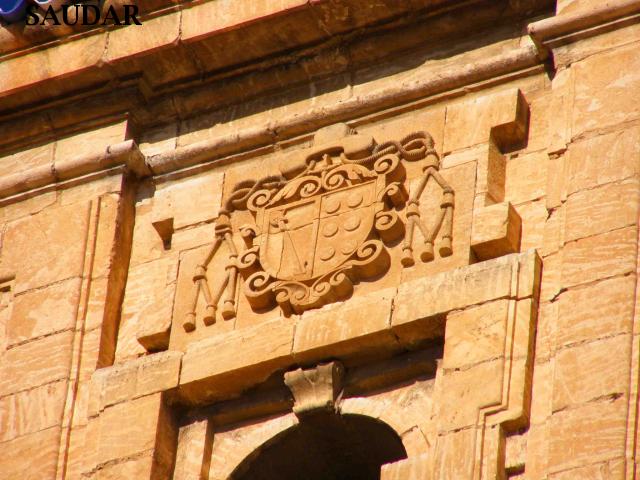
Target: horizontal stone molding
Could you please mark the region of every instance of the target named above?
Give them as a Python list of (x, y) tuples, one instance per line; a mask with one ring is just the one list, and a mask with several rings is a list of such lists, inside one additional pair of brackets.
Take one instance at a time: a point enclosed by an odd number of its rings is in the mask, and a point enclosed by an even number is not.
[(508, 76), (539, 65), (538, 52), (532, 44), (506, 53), (454, 68), (449, 67), (431, 76), (405, 82), (363, 95), (350, 98), (345, 101), (284, 118), (277, 122), (245, 129), (233, 134), (215, 137), (145, 158), (133, 140), (110, 146), (104, 153), (64, 161), (0, 178), (0, 203), (10, 203), (7, 198), (20, 194), (119, 166), (125, 166), (140, 177), (165, 175), (183, 169), (271, 145), (276, 142), (311, 133), (321, 127), (363, 116), (406, 103), (446, 93), (456, 97), (471, 85), (503, 76)]
[(610, 0), (593, 7), (573, 13), (562, 14), (535, 22), (529, 25), (528, 31), (533, 40), (540, 46), (551, 48), (583, 38), (594, 36), (605, 30), (614, 28), (620, 23), (630, 20), (638, 20), (640, 16), (640, 0)]
[[(30, 192), (37, 194), (39, 190), (47, 187), (118, 167), (125, 169), (140, 177), (146, 176), (150, 173), (143, 154), (132, 139), (109, 146), (103, 153), (83, 156), (66, 160), (57, 161), (51, 164), (0, 177), (0, 205), (5, 205), (21, 199), (20, 195)], [(90, 176), (87, 180), (92, 180)]]

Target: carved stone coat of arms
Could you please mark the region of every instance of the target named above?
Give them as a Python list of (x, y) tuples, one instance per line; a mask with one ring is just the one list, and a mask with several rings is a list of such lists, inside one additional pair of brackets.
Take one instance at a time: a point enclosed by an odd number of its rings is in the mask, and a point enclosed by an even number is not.
[[(382, 275), (390, 266), (388, 247), (402, 241), (402, 264), (406, 267), (414, 265), (414, 249), (422, 261), (433, 261), (435, 239), (440, 234), (439, 251), (441, 256), (452, 255), (452, 222), (454, 203), (454, 192), (439, 172), (440, 162), (431, 136), (425, 132), (416, 132), (400, 140), (379, 144), (370, 136), (352, 134), (314, 147), (300, 165), (294, 165), (280, 175), (239, 183), (225, 201), (216, 224), (215, 241), (206, 259), (196, 269), (193, 276), (195, 285), (192, 308), (184, 323), (185, 331), (194, 330), (197, 301), (202, 295), (206, 303), (205, 326), (214, 323), (218, 312), (226, 320), (236, 315), (236, 291), (240, 287), (253, 309), (270, 309), (277, 304), (287, 314), (298, 313), (346, 298), (351, 295), (358, 281)], [(441, 192), (440, 206), (430, 218), (424, 218), (419, 205), (428, 181), (435, 181)], [(220, 282), (212, 289), (207, 274), (207, 267), (225, 244), (228, 260)], [(405, 166), (407, 162), (421, 162), (422, 176), (409, 197), (405, 184)], [(234, 213), (242, 210), (250, 211), (253, 222), (234, 229), (231, 220)], [(237, 237), (244, 239), (245, 249), (238, 249)], [(423, 239), (416, 249), (418, 233)]]

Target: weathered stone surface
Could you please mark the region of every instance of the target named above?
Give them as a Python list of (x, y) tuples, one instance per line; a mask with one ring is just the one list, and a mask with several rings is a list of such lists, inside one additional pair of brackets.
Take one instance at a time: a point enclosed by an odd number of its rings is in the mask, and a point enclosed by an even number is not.
[(0, 443), (19, 437), (60, 425), (62, 418), (62, 414), (67, 386), (67, 382), (63, 380), (29, 390), (0, 398)]
[[(640, 154), (640, 128), (633, 127), (578, 141), (571, 144), (567, 153), (566, 193), (570, 194), (580, 190), (586, 189), (612, 182), (623, 180), (630, 177), (637, 176), (640, 166), (636, 160)], [(557, 180), (563, 180), (563, 175), (558, 175)]]
[(639, 185), (638, 180), (634, 179), (577, 192), (569, 196), (566, 203), (565, 241), (571, 241), (637, 224), (638, 211)]
[(503, 353), (510, 300), (504, 299), (490, 302), (458, 312), (453, 312), (447, 316), (445, 350), (442, 367), (446, 369), (460, 369), (497, 358)]
[(627, 401), (626, 395), (607, 397), (598, 401), (588, 403), (576, 408), (568, 409), (556, 413), (552, 416), (551, 423), (549, 454), (549, 472), (552, 473), (579, 467), (586, 464), (593, 464), (611, 459), (618, 458), (624, 454), (624, 444), (627, 413), (626, 409)]
[[(640, 99), (640, 59), (636, 56), (637, 46), (633, 45), (614, 51), (592, 56), (574, 65), (575, 73), (575, 97), (573, 109), (572, 134), (576, 136), (587, 131), (619, 124), (638, 119), (640, 114), (634, 106)], [(607, 68), (614, 61), (618, 68)]]
[(132, 459), (124, 459), (117, 463), (107, 465), (100, 468), (95, 475), (96, 480), (117, 480), (125, 478), (160, 478), (154, 475), (153, 466), (153, 452), (151, 449), (149, 452)]
[(39, 337), (74, 328), (79, 300), (81, 279), (74, 278), (40, 289), (28, 291), (16, 296), (14, 300), (12, 313), (7, 325), (8, 337), (8, 346), (13, 346)]
[[(158, 393), (107, 408), (95, 421), (99, 422), (99, 435), (98, 439), (99, 449), (97, 464), (102, 465), (110, 461), (122, 459), (155, 449), (154, 461), (161, 465), (170, 465), (173, 454), (171, 450), (177, 432), (174, 422), (168, 410), (162, 403), (162, 394)], [(117, 424), (121, 428), (112, 428)]]
[(635, 259), (637, 243), (637, 230), (634, 226), (625, 228), (571, 242), (565, 245), (562, 254), (561, 279), (563, 287), (567, 287), (631, 272), (635, 270)]
[(85, 241), (89, 215), (88, 204), (49, 209), (37, 214), (9, 224), (4, 235), (2, 255), (3, 265), (17, 273), (15, 294), (31, 289), (48, 285), (54, 282), (81, 275), (85, 249)]
[(434, 317), (453, 310), (492, 300), (510, 296), (512, 292), (511, 285), (514, 265), (517, 265), (517, 255), (510, 255), (463, 268), (410, 282), (406, 282), (399, 287), (392, 319), (392, 323), (394, 327), (424, 318)]
[(179, 12), (167, 15), (144, 21), (144, 29), (134, 28), (117, 29), (109, 32), (109, 36), (105, 58), (106, 62), (116, 62), (120, 60), (129, 58), (133, 55), (138, 55), (146, 53), (152, 50), (170, 46), (173, 43), (178, 41), (180, 34), (180, 23), (181, 17)]
[[(45, 478), (55, 478), (58, 458), (58, 450), (61, 431), (60, 427), (53, 427), (48, 429), (22, 436), (7, 442), (0, 443), (3, 452), (2, 465), (2, 475), (9, 479), (39, 480)], [(25, 468), (25, 459), (28, 459), (28, 468)]]
[(167, 256), (161, 259), (136, 266), (130, 269), (122, 307), (122, 314), (116, 355), (118, 359), (132, 358), (141, 353), (146, 349), (150, 351), (166, 349), (168, 345), (177, 276), (177, 258), (173, 256)]
[(546, 154), (542, 152), (537, 152), (511, 159), (506, 163), (505, 200), (515, 205), (525, 202), (539, 199), (545, 196), (546, 192), (547, 178), (547, 170), (548, 158)]
[[(183, 358), (180, 379), (180, 390), (188, 397), (199, 398), (223, 393), (238, 392), (249, 385), (267, 377), (276, 370), (292, 363), (292, 356), (294, 325), (292, 321), (277, 320), (265, 323), (243, 331), (235, 331), (206, 339), (190, 345)], [(196, 382), (204, 383), (196, 387)]]
[(66, 331), (26, 343), (10, 349), (6, 352), (0, 364), (0, 397), (66, 378), (69, 371), (73, 331)]
[[(614, 337), (564, 348), (556, 353), (554, 371), (553, 410), (558, 411), (601, 398), (622, 396), (627, 393), (628, 385), (626, 378), (628, 376), (630, 351), (630, 335), (619, 335)], [(592, 375), (594, 371), (598, 372), (597, 376)]]
[(598, 339), (631, 332), (634, 302), (632, 293), (635, 289), (636, 279), (634, 275), (618, 277), (587, 285), (570, 289), (560, 295), (558, 299), (559, 309), (555, 331), (555, 344), (560, 347), (570, 344), (578, 344), (585, 341)]
[(92, 394), (98, 398), (91, 398), (92, 410), (89, 414), (94, 415), (105, 408), (119, 403), (159, 392), (170, 390), (178, 385), (181, 364), (182, 352), (167, 351), (145, 356), (135, 360), (131, 360), (124, 364), (97, 370), (94, 374), (92, 380), (94, 384)]
[[(502, 387), (505, 364), (504, 360), (500, 358), (477, 364), (468, 368), (445, 373), (442, 380), (442, 396), (439, 400), (441, 410), (438, 421), (438, 430), (440, 434), (451, 432), (465, 428), (475, 427), (478, 421), (478, 412), (481, 408), (502, 403)], [(458, 406), (454, 409), (444, 407), (453, 403)]]
[(352, 301), (341, 304), (331, 305), (316, 311), (305, 312), (296, 324), (293, 352), (297, 361), (306, 363), (313, 360), (325, 358), (329, 355), (347, 356), (364, 350), (387, 349), (391, 348), (395, 345), (396, 340), (390, 329), (390, 319), (395, 289), (387, 289), (372, 295), (356, 298)]
[(213, 441), (207, 437), (208, 423), (206, 420), (196, 420), (188, 425), (182, 426), (179, 430), (174, 477), (184, 480), (200, 480), (203, 462), (208, 461), (204, 457), (206, 454), (206, 444)]

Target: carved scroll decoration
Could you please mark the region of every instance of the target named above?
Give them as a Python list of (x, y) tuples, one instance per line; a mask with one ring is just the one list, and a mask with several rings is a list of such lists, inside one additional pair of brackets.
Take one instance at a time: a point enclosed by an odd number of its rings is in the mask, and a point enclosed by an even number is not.
[[(414, 252), (418, 232), (422, 235), (421, 260), (427, 262), (434, 259), (434, 241), (441, 234), (440, 256), (452, 255), (452, 224), (455, 193), (440, 173), (440, 161), (431, 136), (426, 132), (416, 132), (396, 141), (377, 144), (371, 136), (351, 135), (312, 149), (303, 164), (279, 175), (239, 183), (225, 202), (216, 223), (214, 243), (203, 263), (196, 267), (193, 277), (195, 286), (190, 310), (183, 324), (186, 331), (194, 331), (196, 324), (196, 308), (201, 297), (206, 302), (205, 325), (214, 324), (219, 308), (222, 319), (233, 319), (237, 313), (236, 292), (240, 286), (253, 310), (269, 309), (278, 304), (285, 314), (300, 313), (350, 296), (357, 281), (382, 275), (390, 266), (390, 257), (387, 246), (403, 239), (401, 263), (406, 267), (414, 265)], [(432, 179), (442, 192), (440, 207), (432, 219), (423, 218), (420, 206), (426, 187)], [(221, 282), (212, 291), (206, 270), (225, 244), (226, 264)], [(421, 162), (422, 175), (410, 198), (405, 187), (405, 166), (406, 162)], [(232, 223), (234, 212), (250, 211), (254, 222), (234, 229)], [(238, 248), (240, 237), (244, 242), (244, 250)]]

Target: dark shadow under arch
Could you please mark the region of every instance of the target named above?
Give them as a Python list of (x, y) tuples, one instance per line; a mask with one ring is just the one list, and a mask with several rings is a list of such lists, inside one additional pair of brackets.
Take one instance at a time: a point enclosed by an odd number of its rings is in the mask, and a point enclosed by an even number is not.
[(320, 413), (303, 419), (300, 423), (276, 436), (243, 461), (232, 474), (230, 480), (377, 480), (380, 476), (380, 467), (384, 464), (406, 458), (406, 452), (399, 436), (387, 425), (373, 418), (357, 415), (338, 415), (331, 413)]

